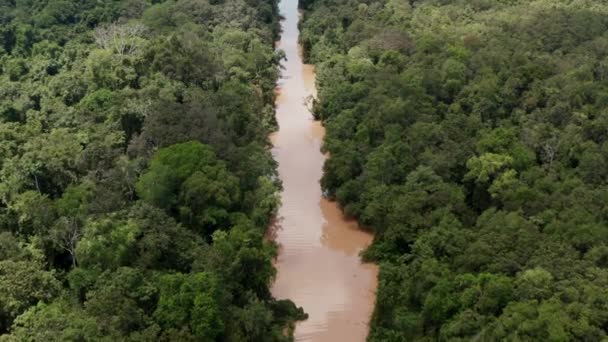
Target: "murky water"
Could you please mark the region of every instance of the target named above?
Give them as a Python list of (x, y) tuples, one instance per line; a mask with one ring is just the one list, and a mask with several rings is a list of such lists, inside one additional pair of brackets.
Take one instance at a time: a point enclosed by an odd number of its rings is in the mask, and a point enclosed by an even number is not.
[(274, 145), (273, 154), (279, 165), (279, 175), (283, 182), (282, 203), (273, 235), (280, 247), (279, 255), (276, 265), (278, 272), (272, 291), (276, 298), (290, 298), (309, 314), (309, 319), (298, 324), (295, 334), (297, 341), (313, 341), (350, 342), (365, 341), (375, 296), (377, 267), (371, 264), (362, 264), (358, 253), (370, 243), (373, 236), (360, 230), (356, 222), (345, 219), (336, 204), (323, 199), (319, 183), (324, 157), (320, 151), (324, 130), (321, 125), (313, 120), (305, 104), (305, 98), (315, 94), (314, 71), (312, 66), (303, 64), (298, 43), (298, 27), (299, 14), (296, 0), (281, 0), (280, 7), (284, 17), (282, 38), (277, 47), (286, 52), (287, 60), (284, 64), (283, 76), (278, 85), (277, 116), (280, 130), (271, 137)]

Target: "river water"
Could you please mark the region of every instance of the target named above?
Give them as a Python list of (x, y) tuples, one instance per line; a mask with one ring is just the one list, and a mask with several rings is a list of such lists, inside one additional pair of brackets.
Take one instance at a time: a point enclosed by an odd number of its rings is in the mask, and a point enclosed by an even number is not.
[(315, 94), (315, 75), (313, 66), (303, 64), (298, 39), (298, 28), (299, 14), (297, 0), (281, 0), (280, 5), (281, 14), (286, 18), (282, 21), (282, 37), (277, 47), (285, 51), (287, 59), (283, 64), (284, 68), (277, 90), (276, 111), (280, 129), (270, 137), (274, 146), (272, 152), (278, 164), (279, 175), (283, 183), (282, 202), (275, 225), (271, 229), (271, 235), (280, 247), (277, 262), (277, 277), (272, 289), (275, 298), (290, 298), (310, 315), (308, 320), (298, 323), (295, 333), (296, 341), (335, 342), (350, 342), (365, 341), (368, 330), (368, 323), (373, 309), (376, 287), (377, 267), (372, 264), (362, 264), (358, 253), (371, 243), (372, 236), (360, 230), (356, 222), (345, 218), (336, 204), (323, 198), (319, 183), (325, 158), (320, 150), (325, 129), (312, 118), (305, 103), (306, 98)]

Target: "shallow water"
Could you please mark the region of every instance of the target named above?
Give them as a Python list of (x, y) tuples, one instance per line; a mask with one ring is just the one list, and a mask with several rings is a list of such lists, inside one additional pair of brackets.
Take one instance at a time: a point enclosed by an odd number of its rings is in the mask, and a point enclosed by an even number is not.
[(375, 296), (377, 268), (374, 264), (361, 264), (359, 252), (371, 243), (372, 236), (360, 230), (356, 222), (345, 218), (336, 204), (323, 198), (319, 183), (322, 173), (324, 157), (320, 150), (325, 129), (312, 118), (305, 103), (306, 98), (315, 94), (314, 67), (303, 64), (298, 43), (298, 27), (299, 14), (296, 0), (282, 0), (280, 4), (281, 14), (286, 18), (282, 23), (283, 33), (277, 48), (284, 50), (288, 59), (283, 64), (285, 69), (277, 88), (278, 96), (276, 101), (277, 117), (280, 129), (271, 138), (274, 146), (273, 154), (279, 165), (279, 175), (283, 183), (282, 202), (275, 227), (271, 227), (272, 238), (280, 245), (279, 256), (276, 265), (278, 273), (272, 291), (276, 298), (290, 298), (310, 315), (308, 320), (298, 323), (295, 333), (296, 341), (365, 341)]

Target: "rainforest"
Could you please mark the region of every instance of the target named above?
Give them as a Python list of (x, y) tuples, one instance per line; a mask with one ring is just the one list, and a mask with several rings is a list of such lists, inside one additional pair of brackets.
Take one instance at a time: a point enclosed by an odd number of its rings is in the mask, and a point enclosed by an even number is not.
[(601, 341), (608, 338), (608, 3), (591, 0), (179, 0), (0, 0), (0, 341), (348, 341)]
[(314, 103), (314, 113), (327, 127), (324, 149), (331, 156), (324, 168), (322, 188), (350, 214), (375, 233), (375, 241), (363, 256), (380, 264), (379, 285), (369, 341), (599, 341), (605, 339), (608, 326), (608, 210), (608, 78), (608, 4), (584, 0), (479, 0), (377, 1), (303, 0), (304, 17), (301, 35), (307, 61), (317, 65), (318, 100)]
[(273, 104), (280, 55), (272, 47), (279, 34), (277, 4), (272, 1), (108, 1), (0, 0), (0, 332), (2, 341), (285, 341), (293, 321), (304, 314), (289, 301), (275, 301), (268, 290), (275, 273), (272, 262), (277, 247), (262, 238), (279, 201), (275, 164), (269, 151), (267, 134), (275, 128)]

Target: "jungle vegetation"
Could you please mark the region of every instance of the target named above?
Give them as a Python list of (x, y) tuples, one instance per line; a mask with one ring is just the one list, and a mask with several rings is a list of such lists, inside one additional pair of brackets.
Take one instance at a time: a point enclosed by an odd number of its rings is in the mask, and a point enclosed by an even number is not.
[(608, 336), (608, 3), (586, 0), (300, 0), (304, 12), (301, 38), (307, 62), (316, 64), (319, 94), (313, 106), (314, 115), (328, 127), (324, 148), (331, 156), (325, 165), (322, 186), (346, 211), (375, 233), (375, 241), (363, 256), (380, 264), (379, 286), (369, 341), (601, 341)]
[(290, 301), (275, 301), (268, 290), (275, 273), (272, 262), (277, 249), (262, 237), (278, 203), (276, 171), (267, 136), (274, 127), (273, 95), (281, 56), (273, 46), (279, 32), (276, 0), (0, 0), (0, 341), (288, 341), (291, 321), (304, 315)]

